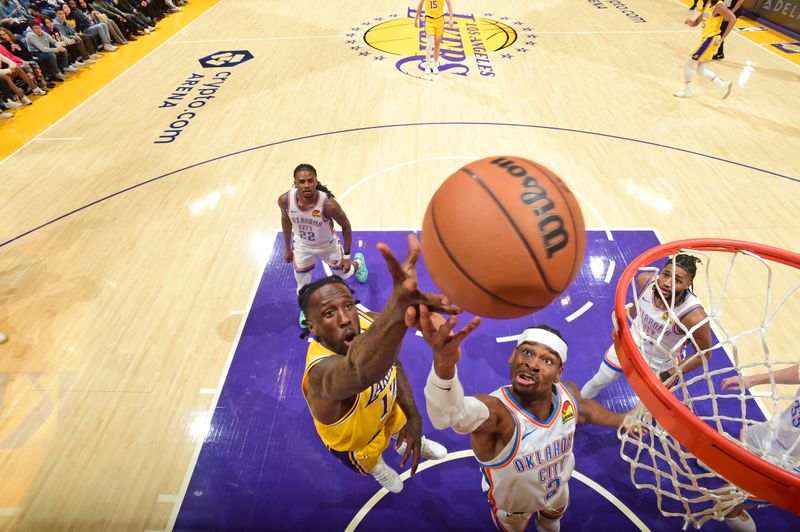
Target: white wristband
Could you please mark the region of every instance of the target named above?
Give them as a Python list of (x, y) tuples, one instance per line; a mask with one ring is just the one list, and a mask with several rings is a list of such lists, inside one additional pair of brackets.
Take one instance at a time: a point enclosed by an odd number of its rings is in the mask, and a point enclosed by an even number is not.
[(429, 374), (425, 388), (426, 408), (433, 426), (439, 429), (450, 427), (457, 432), (463, 434), (470, 433), (482, 425), (491, 416), (488, 408), (483, 402), (473, 397), (464, 397), (463, 387), (458, 379), (457, 371), (452, 379), (442, 379), (436, 375), (435, 370), (432, 368)]
[(351, 256), (350, 254), (343, 254), (343, 259), (350, 260)]

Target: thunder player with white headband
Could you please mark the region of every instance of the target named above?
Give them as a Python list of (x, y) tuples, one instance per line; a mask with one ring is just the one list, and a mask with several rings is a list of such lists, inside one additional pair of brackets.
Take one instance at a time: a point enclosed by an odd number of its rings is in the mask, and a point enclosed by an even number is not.
[(571, 382), (560, 383), (564, 365), (567, 360), (567, 345), (557, 330), (546, 326), (527, 328), (519, 337), (509, 359), (511, 383), (491, 393), (465, 397), (456, 367), (461, 356), (460, 343), (480, 322), (476, 317), (457, 335), (452, 332), (457, 320), (454, 316), (447, 320), (420, 305), (419, 328), (433, 352), (433, 366), (425, 387), (427, 412), (434, 427), (441, 429), (449, 427), (461, 434), (470, 434), (471, 446), (484, 474), (482, 486), (492, 506), (492, 520), (500, 530), (523, 531), (533, 516), (539, 531), (558, 531), (569, 500), (568, 482), (574, 469), (573, 441), (576, 423), (589, 423), (617, 427), (623, 424), (624, 415), (608, 411), (595, 401), (582, 399), (576, 385)]

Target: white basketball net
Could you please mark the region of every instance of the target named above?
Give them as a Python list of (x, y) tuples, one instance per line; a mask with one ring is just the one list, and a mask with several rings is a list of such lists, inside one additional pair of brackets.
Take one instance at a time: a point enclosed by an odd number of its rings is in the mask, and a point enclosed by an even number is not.
[[(723, 369), (710, 370), (708, 361), (686, 375), (679, 373), (670, 384), (673, 395), (698, 417), (729, 439), (765, 460), (800, 476), (800, 404), (796, 386), (776, 385), (772, 373), (799, 362), (800, 348), (794, 338), (798, 329), (796, 317), (800, 315), (800, 271), (745, 251), (733, 252), (680, 250), (701, 259), (693, 288), (704, 307), (714, 335), (712, 366)], [(724, 474), (699, 468), (694, 456), (661, 426), (641, 402), (626, 417), (626, 424), (648, 428), (648, 434), (639, 440), (619, 431), (622, 458), (631, 464), (631, 480), (636, 487), (655, 491), (659, 510), (664, 515), (684, 518), (684, 529), (690, 524), (697, 528), (710, 519), (720, 520), (734, 507), (749, 498), (749, 494), (725, 480)], [(638, 330), (635, 318), (628, 322), (641, 355), (650, 363), (647, 350), (665, 360), (662, 371), (676, 366), (675, 360), (684, 342), (680, 340), (672, 350), (664, 348), (664, 333), (648, 336)], [(666, 263), (666, 257), (656, 264), (641, 268), (633, 278), (627, 300), (640, 315), (635, 280), (642, 273), (657, 273)], [(741, 376), (770, 373), (770, 383), (744, 391)], [(689, 330), (678, 320), (673, 308), (668, 308), (670, 321), (678, 324), (685, 340), (698, 349), (690, 334), (702, 324)], [(722, 391), (721, 380), (737, 375), (741, 391)], [(641, 348), (648, 339), (655, 347)], [(661, 294), (671, 301), (670, 294)]]

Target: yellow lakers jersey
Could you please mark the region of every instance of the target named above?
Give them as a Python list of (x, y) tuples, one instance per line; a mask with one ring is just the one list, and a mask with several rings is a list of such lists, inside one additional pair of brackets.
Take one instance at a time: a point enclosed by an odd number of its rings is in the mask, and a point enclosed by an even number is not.
[[(313, 419), (316, 429), (323, 442), (330, 448), (339, 451), (356, 451), (365, 447), (384, 426), (396, 406), (397, 390), (396, 367), (392, 366), (388, 373), (378, 382), (359, 393), (351, 408), (342, 418), (331, 424), (325, 424)], [(332, 356), (339, 356), (312, 339), (308, 349), (301, 390), (306, 398), (308, 393), (308, 375), (310, 370), (323, 359)], [(373, 321), (360, 311), (359, 316), (362, 333), (368, 329)]]
[(426, 16), (435, 18), (439, 18), (443, 16), (444, 10), (444, 0), (425, 0), (424, 8)]
[(702, 37), (703, 39), (716, 36), (721, 33), (721, 23), (724, 20), (722, 16), (711, 16), (717, 4), (707, 5), (703, 10), (702, 15), (703, 19), (702, 28)]

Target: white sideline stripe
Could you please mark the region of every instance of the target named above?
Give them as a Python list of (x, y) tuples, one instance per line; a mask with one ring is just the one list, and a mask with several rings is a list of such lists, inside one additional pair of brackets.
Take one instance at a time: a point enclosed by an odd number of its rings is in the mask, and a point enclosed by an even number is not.
[(157, 498), (157, 502), (162, 503), (173, 503), (173, 504), (178, 502), (178, 495), (172, 494), (159, 494)]
[(613, 31), (557, 31), (553, 32), (541, 31), (535, 31), (529, 32), (535, 35), (558, 35), (562, 34), (567, 35), (590, 35), (597, 34), (601, 35), (622, 34), (650, 34), (673, 33), (693, 33), (697, 30), (686, 30), (682, 29), (680, 30), (633, 30), (625, 31), (627, 30)]
[(170, 44), (192, 44), (213, 43), (236, 42), (278, 41), (287, 40), (305, 40), (320, 39), (347, 38), (346, 34), (340, 34), (338, 35), (304, 36), (299, 37), (295, 36), (287, 37), (253, 37), (251, 38), (245, 37), (234, 39), (221, 39), (199, 40), (186, 40), (170, 41)]
[(499, 343), (510, 342), (514, 342), (518, 339), (519, 335), (512, 335), (514, 336), (498, 337), (496, 338), (496, 342)]
[(609, 266), (605, 276), (604, 281), (607, 284), (609, 284), (613, 276), (615, 269), (615, 261), (611, 260), (609, 264)]
[[(202, 438), (196, 445), (178, 494), (177, 504), (175, 504), (169, 518), (166, 530), (173, 530), (181, 505), (186, 493), (203, 445)], [(240, 320), (240, 323), (223, 369), (221, 373), (214, 397), (209, 408), (209, 412), (214, 412), (219, 401), (222, 389), (228, 374), (237, 348), (241, 338), (246, 320)], [(261, 279), (261, 272), (263, 272), (270, 258), (268, 255), (257, 270), (259, 273), (255, 277), (247, 309), (247, 314), (252, 308)], [(274, 229), (271, 233), (271, 239), (272, 241), (278, 233)], [(221, 1), (213, 7), (217, 7), (225, 1), (221, 0)]]
[(574, 320), (579, 317), (593, 306), (593, 304), (590, 300), (589, 302), (587, 302), (579, 309), (565, 318), (565, 321), (570, 322)]
[(201, 388), (199, 392), (199, 394), (206, 395), (213, 395), (215, 394), (217, 389), (216, 388), (212, 388), (208, 387), (210, 388)]
[[(623, 503), (601, 485), (574, 469), (572, 477), (587, 485), (608, 500), (640, 530), (645, 531), (649, 530), (643, 522)], [(383, 497), (389, 493), (387, 489), (381, 487), (361, 508), (346, 527), (345, 532), (353, 532), (371, 510)], [(430, 468), (457, 459), (475, 457), (472, 449), (468, 449), (449, 453), (443, 460), (428, 460), (420, 464), (417, 470), (417, 475)], [(405, 482), (410, 478), (410, 468), (400, 474), (400, 478)]]

